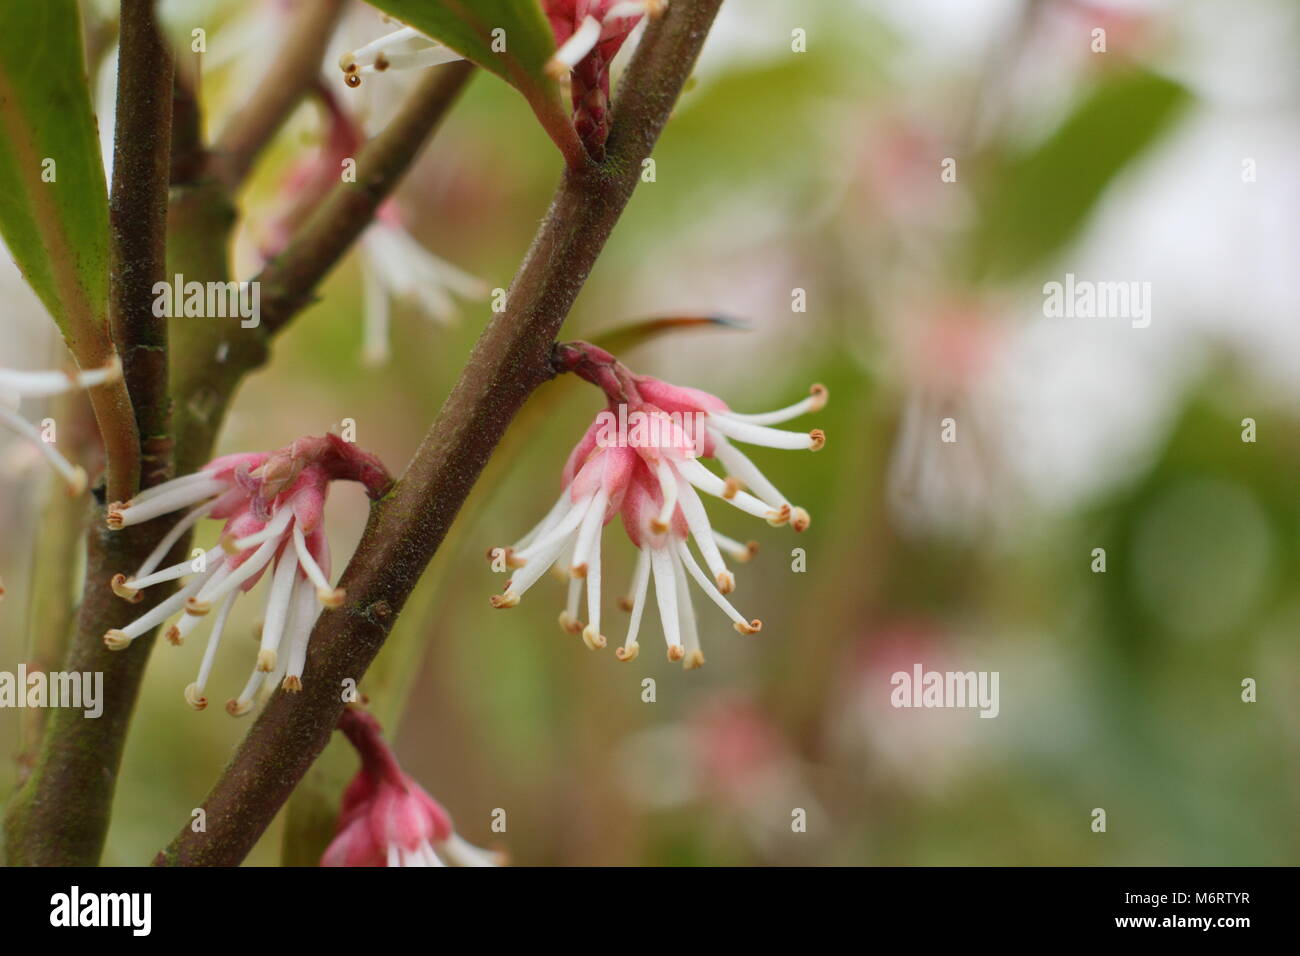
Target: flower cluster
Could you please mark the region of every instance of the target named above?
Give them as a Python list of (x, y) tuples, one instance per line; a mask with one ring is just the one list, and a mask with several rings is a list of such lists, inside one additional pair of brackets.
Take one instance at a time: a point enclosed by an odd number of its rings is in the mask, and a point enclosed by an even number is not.
[[(110, 504), (107, 515), (108, 528), (118, 530), (185, 509), (185, 513), (132, 575), (117, 574), (110, 584), (119, 598), (138, 603), (148, 587), (189, 576), (190, 580), (166, 600), (121, 629), (110, 629), (104, 636), (105, 646), (117, 651), (179, 612), (181, 617), (164, 632), (168, 641), (178, 645), (214, 610), (214, 622), (196, 681), (185, 689), (186, 700), (198, 711), (206, 707), (205, 688), (226, 623), (237, 596), (252, 589), (268, 569), (273, 568), (256, 665), (242, 693), (226, 705), (235, 717), (247, 713), (264, 681), (274, 673), (285, 690), (300, 691), (308, 641), (320, 607), (338, 607), (345, 595), (329, 583), (330, 559), (322, 522), (329, 484), (337, 479), (361, 482), (373, 499), (382, 496), (391, 482), (388, 472), (377, 459), (334, 435), (299, 439), (277, 452), (236, 454), (217, 458), (195, 473), (150, 488), (129, 501)], [(206, 518), (225, 520), (220, 544), (196, 558), (159, 568), (171, 549), (199, 520)]]
[[(827, 389), (815, 384), (807, 398), (787, 408), (758, 415), (736, 414), (717, 396), (631, 373), (608, 353), (583, 342), (559, 348), (559, 363), (605, 390), (609, 403), (573, 450), (562, 474), (563, 494), (542, 521), (512, 547), (492, 549), (488, 556), (515, 571), (502, 593), (491, 598), (494, 608), (511, 608), (558, 561), (569, 577), (568, 599), (559, 623), (594, 650), (607, 645), (601, 629), (601, 530), (617, 514), (639, 553), (630, 596), (621, 603), (631, 616), (626, 638), (615, 656), (629, 662), (639, 653), (638, 635), (652, 577), (669, 659), (692, 669), (704, 663), (687, 577), (730, 618), (738, 633), (755, 634), (762, 624), (741, 614), (726, 597), (736, 585), (723, 554), (743, 563), (751, 557), (757, 545), (741, 543), (713, 530), (698, 491), (720, 498), (744, 513), (802, 532), (811, 521), (806, 510), (792, 504), (732, 441), (783, 449), (819, 450), (826, 440), (823, 431), (791, 432), (768, 427), (824, 407)], [(704, 467), (699, 458), (715, 458), (726, 472), (723, 477)], [(587, 624), (578, 621), (578, 605), (585, 584)], [(693, 538), (708, 574), (687, 545)]]
[(115, 357), (103, 368), (71, 373), (56, 371), (20, 371), (0, 368), (0, 424), (29, 441), (40, 450), (67, 484), (71, 495), (81, 495), (87, 488), (87, 478), (84, 468), (70, 464), (33, 425), (19, 415), (17, 409), (22, 398), (45, 398), (78, 389), (84, 389), (116, 382), (122, 378), (122, 368), (119, 358)]
[[(557, 48), (546, 68), (549, 75), (558, 80), (569, 76), (574, 126), (593, 159), (601, 162), (608, 133), (609, 71), (611, 61), (643, 16), (657, 16), (665, 5), (665, 0), (541, 0), (542, 9), (551, 27)], [(341, 56), (339, 63), (349, 86), (360, 86), (362, 75), (387, 71), (427, 67), (461, 59), (461, 55), (410, 27), (405, 27)]]
[(373, 716), (355, 707), (348, 707), (340, 717), (339, 726), (361, 757), (362, 766), (345, 791), (336, 835), (322, 857), (321, 866), (495, 866), (504, 863), (502, 856), (474, 847), (455, 833), (447, 811), (399, 767), (395, 755), (383, 739), (380, 726)]

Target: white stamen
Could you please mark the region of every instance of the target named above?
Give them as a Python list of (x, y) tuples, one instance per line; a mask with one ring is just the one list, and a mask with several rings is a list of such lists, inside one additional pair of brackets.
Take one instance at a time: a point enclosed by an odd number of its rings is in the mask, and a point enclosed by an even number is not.
[(590, 549), (590, 555), (586, 574), (588, 623), (583, 632), (583, 637), (589, 648), (594, 649), (605, 647), (606, 640), (601, 634), (601, 571), (600, 552), (601, 548), (600, 521), (604, 508), (601, 498), (604, 494), (604, 489), (597, 498), (599, 513), (595, 504), (591, 512), (597, 513), (596, 530)]
[(645, 606), (651, 570), (650, 548), (644, 545), (639, 552), (633, 576), (633, 599), (628, 631), (623, 648), (624, 652), (619, 659), (628, 659), (637, 643), (636, 639), (638, 635)]
[(677, 505), (678, 489), (678, 483), (677, 476), (668, 460), (661, 457), (656, 464), (655, 473), (663, 495), (663, 503), (656, 520), (652, 522), (652, 529), (658, 533), (662, 533), (667, 531)]
[[(166, 633), (165, 637), (172, 643), (179, 645), (183, 642), (186, 636), (203, 620), (203, 616), (186, 612)], [(207, 576), (209, 586), (217, 586), (232, 573), (229, 562), (224, 555), (212, 568), (211, 573)]]
[(728, 553), (735, 561), (743, 563), (749, 561), (753, 555), (753, 549), (748, 545), (714, 530), (712, 534), (714, 539), (722, 550)]
[(345, 73), (366, 72), (381, 72), (387, 69), (406, 69), (430, 66), (462, 59), (460, 54), (438, 43), (411, 27), (406, 27), (383, 36), (340, 58), (340, 66)]
[(533, 555), (548, 551), (556, 542), (565, 540), (576, 530), (586, 514), (592, 497), (573, 503), (573, 506), (553, 528), (527, 547), (518, 552), (517, 557), (530, 563)]
[(291, 507), (282, 507), (262, 529), (238, 539), (231, 543), (230, 548), (236, 553), (249, 549), (281, 535), (293, 512)]
[(145, 560), (133, 577), (138, 579), (152, 572), (180, 538), (200, 520), (208, 515), (216, 506), (219, 499), (215, 499), (190, 511), (169, 531)]
[(655, 15), (662, 0), (622, 0), (608, 10), (603, 19), (607, 23), (611, 20), (637, 17), (646, 14)]
[(715, 436), (715, 456), (729, 474), (733, 475), (754, 491), (756, 497), (775, 509), (790, 505), (790, 503), (747, 456), (724, 438), (720, 436)]
[(174, 511), (189, 507), (225, 491), (229, 483), (205, 476), (203, 480), (179, 484), (155, 495), (145, 496), (128, 503), (116, 512), (117, 519), (113, 527), (124, 527), (136, 525)]
[(681, 642), (678, 611), (678, 599), (670, 552), (665, 548), (650, 548), (652, 570), (654, 577), (655, 592), (665, 639), (671, 655), (673, 648), (681, 648)]
[[(703, 661), (698, 632), (696, 617), (690, 592), (680, 558), (675, 558), (673, 562), (674, 578), (680, 599), (678, 607), (680, 628), (683, 635), (686, 653), (684, 663), (689, 668), (698, 667)], [(680, 542), (680, 547), (685, 550), (686, 542)]]
[(414, 295), (424, 315), (442, 325), (451, 325), (458, 316), (458, 311), (454, 302), (448, 293), (437, 284), (422, 284), (414, 290)]
[(723, 499), (744, 512), (768, 520), (772, 520), (773, 512), (765, 503), (744, 491), (738, 491), (728, 497), (726, 493), (726, 483), (697, 461), (687, 460), (678, 463), (679, 472), (694, 486), (709, 494)]
[(591, 501), (579, 529), (570, 570), (573, 575), (581, 577), (588, 573), (589, 556), (595, 548), (598, 554), (598, 543), (608, 500), (608, 493), (605, 488), (601, 487)]
[(785, 408), (766, 413), (746, 414), (728, 411), (724, 414), (730, 419), (754, 425), (766, 426), (784, 423), (804, 414), (817, 411), (826, 405), (827, 397), (826, 388), (814, 384), (808, 397)]
[(131, 641), (160, 624), (183, 607), (187, 599), (199, 591), (207, 577), (206, 575), (183, 588), (155, 607), (120, 630), (119, 634)]
[(403, 70), (426, 68), (465, 59), (462, 55), (448, 47), (437, 44), (411, 52), (390, 51), (383, 54), (386, 65), (381, 68), (379, 59), (360, 68), (362, 73), (379, 73), (388, 69)]
[[(177, 564), (144, 577), (134, 578), (126, 582), (126, 586), (138, 590), (142, 590), (159, 583), (178, 579), (194, 572), (193, 567), (193, 559), (187, 558)], [(204, 568), (211, 562), (218, 561), (225, 556), (224, 550), (219, 545), (203, 554)]]
[[(276, 689), (282, 687), (289, 655), (281, 652), (272, 670), (267, 672), (259, 689), (257, 700), (258, 707), (263, 704), (275, 693)], [(288, 613), (288, 622), (286, 628), (286, 634), (292, 633), (295, 626), (293, 618), (294, 608), (292, 604)], [(311, 612), (315, 613), (315, 605)], [(285, 642), (290, 638), (286, 637)]]
[(207, 703), (203, 693), (210, 676), (215, 658), (229, 615), (238, 596), (238, 592), (233, 592), (224, 599), (218, 610), (207, 642), (196, 682), (187, 689), (186, 697), (196, 709), (203, 709)]
[(290, 598), (299, 567), (294, 555), (286, 552), (282, 554), (274, 572), (271, 587), (268, 594), (259, 654), (259, 667), (268, 672), (275, 668), (277, 653), (281, 639), (288, 624), (288, 615), (290, 608)]
[(228, 702), (226, 706), (227, 712), (232, 716), (242, 716), (246, 714), (252, 709), (255, 696), (266, 676), (266, 672), (255, 666), (254, 670), (239, 697)]
[[(194, 597), (197, 605), (206, 605), (218, 600), (237, 588), (256, 574), (271, 561), (280, 542), (273, 539), (263, 543), (253, 555), (247, 559), (219, 586), (205, 587)], [(292, 514), (292, 509), (286, 509), (281, 513), (287, 516)]]
[(422, 267), (430, 277), (437, 281), (424, 284), (429, 287), (445, 287), (466, 299), (483, 299), (490, 293), (490, 287), (488, 283), (451, 263), (429, 253), (421, 245), (420, 249), (425, 255), (420, 261)]
[[(432, 254), (402, 227), (377, 222), (364, 233), (361, 247), (366, 263), (366, 307), (377, 310), (376, 325), (382, 324), (385, 334), (388, 326), (388, 297), (414, 301), (426, 316), (446, 326), (458, 317), (458, 309), (450, 293), (474, 300), (486, 298), (490, 290), (490, 285)], [(370, 334), (378, 335), (381, 330), (377, 327)]]
[(709, 598), (729, 616), (743, 633), (748, 633), (755, 629), (752, 623), (741, 615), (719, 591), (704, 573), (683, 541), (677, 543), (677, 551), (686, 569)]
[(559, 78), (571, 70), (595, 47), (601, 36), (601, 23), (588, 15), (569, 38), (559, 47), (546, 66), (546, 72), (554, 78)]
[(567, 537), (562, 537), (550, 543), (544, 550), (535, 551), (524, 566), (516, 570), (505, 593), (508, 599), (502, 606), (513, 606), (524, 593), (536, 583), (557, 560), (570, 542)]
[(65, 393), (77, 389), (84, 389), (119, 380), (123, 374), (120, 361), (115, 355), (111, 362), (102, 368), (70, 373), (59, 371), (28, 371), (0, 369), (0, 391), (12, 391), (23, 397), (42, 398)]
[(299, 579), (292, 596), (291, 623), (288, 635), (290, 643), (285, 682), (287, 688), (300, 688), (310, 637), (319, 614), (319, 608), (312, 592), (312, 588), (306, 579)]
[(715, 580), (729, 580), (730, 577), (713, 534), (704, 506), (694, 489), (688, 482), (683, 481), (680, 503), (690, 531), (696, 542)]
[(565, 607), (560, 619), (561, 626), (570, 633), (578, 633), (582, 629), (577, 617), (579, 599), (581, 595), (585, 579), (570, 576), (567, 586), (567, 591)]
[(215, 480), (213, 475), (203, 471), (197, 472), (174, 478), (138, 492), (126, 505), (132, 507), (178, 489), (191, 487), (201, 482)]
[(445, 854), (455, 865), (463, 867), (490, 867), (499, 865), (495, 854), (472, 845), (453, 832), (448, 839), (439, 844), (438, 850), (441, 854)]
[(574, 566), (574, 559), (576, 548), (577, 532), (568, 539), (568, 545), (550, 569), (550, 573), (561, 583), (567, 584), (573, 577), (571, 570)]
[(331, 606), (338, 606), (338, 602), (334, 598), (341, 593), (332, 588), (324, 572), (311, 554), (300, 526), (295, 522), (293, 529), (293, 540), (299, 563), (308, 577), (315, 587), (318, 599), (324, 604)]
[(422, 865), (426, 867), (445, 867), (449, 865), (436, 853), (434, 847), (427, 841), (423, 841), (417, 849), (422, 861)]
[(87, 484), (87, 477), (84, 469), (69, 462), (55, 448), (52, 442), (45, 441), (38, 430), (14, 411), (0, 404), (0, 422), (27, 439), (38, 448), (69, 486), (73, 493), (78, 495), (85, 491)]
[(728, 437), (744, 443), (787, 450), (811, 450), (817, 444), (813, 433), (803, 432), (792, 432), (749, 423), (729, 416), (723, 413), (711, 412), (708, 417), (709, 425)]

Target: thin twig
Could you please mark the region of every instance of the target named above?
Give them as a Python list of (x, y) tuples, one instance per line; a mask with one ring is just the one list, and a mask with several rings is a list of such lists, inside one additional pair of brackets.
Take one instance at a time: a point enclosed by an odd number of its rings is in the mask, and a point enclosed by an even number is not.
[(338, 182), (282, 253), (265, 267), (260, 275), (262, 324), (269, 335), (275, 333), (308, 302), (316, 286), (372, 222), (375, 212), (395, 188), (473, 74), (474, 66), (462, 60), (429, 70), (398, 113), (379, 134), (362, 149), (356, 159), (357, 178), (355, 183)]
[(321, 61), (344, 6), (344, 0), (301, 0), (297, 5), (289, 22), (285, 26), (286, 41), (276, 53), (259, 84), (247, 104), (233, 116), (212, 150), (211, 172), (232, 192), (242, 183), (258, 156), (315, 83), (320, 71)]
[(673, 4), (662, 18), (650, 24), (619, 89), (605, 164), (567, 171), (509, 293), (506, 311), (495, 315), (481, 335), (462, 374), (402, 478), (388, 496), (373, 507), (368, 527), (340, 582), (349, 596), (344, 608), (324, 613), (312, 635), (303, 692), (276, 692), (204, 802), (208, 827), (200, 834), (187, 825), (154, 862), (161, 865), (235, 865), (244, 858), (326, 744), (343, 706), (344, 680), (360, 681), (504, 432), (531, 392), (554, 374), (550, 359), (554, 338), (639, 179), (642, 159), (648, 156), (692, 68), (721, 0)]
[[(116, 96), (116, 121), (110, 212), (110, 322), (136, 419), (141, 445), (141, 487), (147, 487), (167, 479), (170, 466), (167, 319), (153, 314), (153, 288), (166, 274), (166, 235), (172, 123), (173, 61), (171, 49), (154, 20), (154, 0), (121, 0), (119, 77)], [(145, 68), (126, 68), (139, 63)]]

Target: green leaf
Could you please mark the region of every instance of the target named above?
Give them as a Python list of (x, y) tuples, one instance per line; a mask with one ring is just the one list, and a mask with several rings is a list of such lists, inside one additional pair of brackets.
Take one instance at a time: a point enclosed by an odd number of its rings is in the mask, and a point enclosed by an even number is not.
[[(556, 49), (553, 34), (538, 0), (369, 0), (372, 4), (395, 18), (456, 51), (473, 63), (503, 78), (525, 96), (545, 128), (562, 148), (561, 137), (569, 138), (564, 126), (571, 128), (557, 82), (546, 73), (546, 65)], [(504, 52), (493, 51), (493, 30), (504, 30), (500, 36), (505, 44)]]
[(1113, 179), (1166, 132), (1191, 97), (1184, 86), (1149, 71), (1134, 70), (1105, 76), (1041, 144), (1007, 160), (982, 201), (972, 251), (977, 275), (1007, 279), (1036, 267), (1061, 250), (1076, 235)]
[(0, 11), (0, 232), (19, 268), (52, 314), (78, 361), (101, 362), (108, 342), (107, 317), (109, 227), (106, 183), (83, 58), (78, 6), (75, 0), (44, 0), (30, 3), (5, 3)]
[(592, 337), (592, 344), (609, 351), (617, 357), (639, 346), (682, 331), (727, 329), (738, 330), (748, 330), (751, 326), (745, 321), (724, 316), (710, 315), (677, 315), (643, 319), (608, 330)]

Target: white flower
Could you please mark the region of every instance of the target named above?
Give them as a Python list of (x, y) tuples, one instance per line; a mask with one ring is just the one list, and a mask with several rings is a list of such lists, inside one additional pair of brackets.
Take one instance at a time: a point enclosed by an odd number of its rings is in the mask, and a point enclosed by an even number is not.
[(393, 214), (382, 212), (363, 235), (360, 244), (363, 259), (364, 319), (363, 359), (370, 365), (384, 364), (390, 356), (390, 302), (395, 299), (414, 302), (429, 319), (445, 325), (451, 323), (459, 313), (452, 294), (471, 300), (484, 300), (490, 291), (487, 283), (430, 253), (396, 221)]
[(349, 87), (361, 84), (361, 75), (386, 71), (390, 69), (402, 70), (429, 67), (463, 59), (461, 55), (410, 27), (404, 27), (341, 56), (339, 63)]

